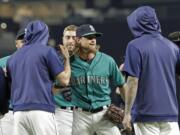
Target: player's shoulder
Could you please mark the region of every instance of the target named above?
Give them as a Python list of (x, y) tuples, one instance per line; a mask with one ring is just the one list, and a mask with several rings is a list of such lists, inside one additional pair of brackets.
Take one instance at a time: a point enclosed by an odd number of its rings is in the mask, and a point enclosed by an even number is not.
[(7, 56), (0, 58), (0, 63), (6, 61), (10, 58), (10, 54), (9, 56)]
[(101, 52), (97, 52), (97, 56), (98, 54), (101, 58), (106, 60), (107, 61), (114, 61), (114, 58), (111, 56), (105, 53)]
[(10, 58), (10, 54), (9, 56), (7, 56), (0, 58), (0, 67), (5, 68), (8, 60)]
[(178, 44), (176, 44), (167, 38), (165, 36), (163, 39), (165, 42), (168, 47), (169, 45), (169, 48), (171, 48), (177, 51), (179, 51), (179, 47), (176, 45)]
[(42, 54), (46, 55), (53, 54), (57, 54), (58, 56), (58, 50), (57, 50), (54, 48), (50, 46), (45, 46), (43, 47), (41, 53), (42, 51)]
[(128, 48), (134, 48), (138, 49), (139, 48), (143, 45), (144, 45), (145, 40), (141, 37), (137, 37), (139, 38), (136, 38), (128, 42), (127, 47)]

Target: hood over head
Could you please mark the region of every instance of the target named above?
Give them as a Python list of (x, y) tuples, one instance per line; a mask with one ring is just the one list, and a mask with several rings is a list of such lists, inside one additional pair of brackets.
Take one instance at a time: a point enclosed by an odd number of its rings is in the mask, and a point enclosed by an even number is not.
[(148, 34), (161, 33), (161, 27), (157, 17), (155, 11), (152, 7), (148, 6), (143, 6), (138, 8), (130, 14), (127, 18), (128, 25), (131, 31), (135, 37), (139, 37), (143, 35), (144, 34)]
[(49, 33), (48, 26), (43, 22), (39, 20), (35, 20), (37, 21), (33, 21), (28, 24), (26, 29), (25, 30), (25, 38), (24, 36), (25, 41), (25, 45), (36, 44), (47, 45), (47, 44), (49, 37)]

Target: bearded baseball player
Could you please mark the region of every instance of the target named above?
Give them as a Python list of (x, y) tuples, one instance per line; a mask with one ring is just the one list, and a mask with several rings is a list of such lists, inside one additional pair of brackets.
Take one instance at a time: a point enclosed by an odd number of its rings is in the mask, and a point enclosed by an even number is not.
[[(55, 113), (55, 117), (57, 121), (57, 123), (59, 135), (70, 135), (72, 134), (72, 130), (73, 114), (73, 105), (71, 102), (71, 91), (70, 87), (62, 88), (62, 89), (66, 89), (60, 93), (55, 95), (56, 108)], [(76, 39), (76, 32), (77, 26), (73, 25), (68, 25), (70, 26), (65, 27), (63, 34), (63, 39), (62, 37), (63, 45), (67, 47), (68, 50), (70, 55), (70, 58), (71, 60), (74, 54), (75, 46), (76, 42), (75, 37)], [(60, 89), (60, 83), (57, 83), (56, 85), (56, 89), (58, 88), (58, 84)]]
[(71, 67), (72, 71), (71, 76), (72, 101), (75, 106), (75, 109), (73, 113), (73, 122), (72, 135), (90, 135), (94, 134), (101, 135), (120, 135), (120, 132), (117, 126), (104, 117), (108, 107), (111, 103), (110, 94), (111, 91), (110, 86), (110, 81), (116, 86), (120, 86), (122, 96), (125, 90), (125, 86), (124, 79), (117, 66), (113, 58), (101, 52), (97, 51), (96, 38), (101, 36), (102, 33), (97, 32), (92, 25), (86, 24), (78, 27), (77, 32), (76, 30), (77, 41), (79, 48), (77, 55), (74, 55), (74, 59), (71, 63)]

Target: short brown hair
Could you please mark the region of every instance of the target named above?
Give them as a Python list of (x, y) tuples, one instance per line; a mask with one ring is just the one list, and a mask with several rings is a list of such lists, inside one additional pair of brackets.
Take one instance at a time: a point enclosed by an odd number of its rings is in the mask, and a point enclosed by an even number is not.
[(63, 34), (63, 36), (65, 32), (68, 31), (76, 31), (77, 30), (77, 26), (75, 25), (68, 25), (68, 26), (64, 28)]

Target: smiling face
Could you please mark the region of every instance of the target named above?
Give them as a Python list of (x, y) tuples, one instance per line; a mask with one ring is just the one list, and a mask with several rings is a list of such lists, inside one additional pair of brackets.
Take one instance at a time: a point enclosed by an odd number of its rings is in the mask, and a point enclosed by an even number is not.
[(70, 54), (72, 54), (74, 52), (76, 44), (76, 31), (77, 27), (74, 25), (70, 25), (68, 26), (64, 29), (63, 36), (62, 41), (63, 39), (63, 45), (67, 47)]
[(67, 47), (68, 49), (68, 51), (73, 52), (75, 48), (76, 42), (76, 32), (74, 31), (65, 31), (63, 37), (63, 45)]
[(92, 51), (93, 53), (97, 51), (96, 42), (96, 36), (94, 35), (90, 35), (88, 36), (87, 36), (79, 38), (78, 43), (80, 44), (80, 48), (85, 52), (91, 53)]

